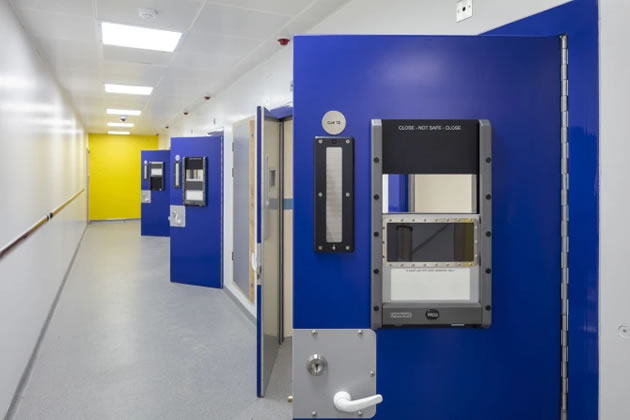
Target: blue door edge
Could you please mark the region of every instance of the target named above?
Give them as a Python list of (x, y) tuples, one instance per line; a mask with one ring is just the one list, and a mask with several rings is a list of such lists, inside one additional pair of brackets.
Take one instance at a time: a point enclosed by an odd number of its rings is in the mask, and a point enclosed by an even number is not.
[[(262, 227), (261, 222), (262, 208), (261, 183), (262, 141), (263, 125), (265, 118), (272, 118), (280, 120), (289, 118), (293, 116), (293, 105), (284, 105), (270, 110), (262, 106), (258, 106), (256, 110), (256, 194), (256, 247), (255, 251), (256, 255), (256, 264), (260, 264), (260, 257), (258, 254), (262, 244)], [(262, 306), (261, 298), (262, 292), (261, 285), (257, 281), (255, 298), (256, 304), (256, 359), (257, 363), (256, 376), (256, 382), (257, 396), (261, 398), (265, 396), (262, 384), (262, 326), (261, 322)], [(281, 337), (285, 333), (281, 330)]]
[(569, 233), (569, 256), (568, 263), (570, 274), (568, 293), (571, 306), (569, 312), (568, 412), (573, 420), (593, 420), (598, 418), (599, 410), (599, 303), (599, 257), (598, 253), (599, 245), (599, 103), (599, 86), (598, 5), (597, 0), (575, 0), (489, 31), (482, 35), (551, 36), (568, 35), (569, 93), (568, 97), (570, 158), (568, 171), (571, 181), (568, 200), (570, 210)]
[(220, 288), (224, 289), (225, 263), (225, 248), (224, 244), (225, 238), (225, 229), (224, 225), (225, 217), (225, 173), (224, 175), (225, 167), (225, 138), (223, 133), (221, 130), (220, 137), (220, 145), (221, 165), (220, 174), (221, 172), (220, 189), (221, 207), (220, 216), (221, 219), (220, 224), (220, 234), (221, 238), (220, 243), (220, 262), (221, 260), (220, 268)]
[[(262, 332), (261, 313), (261, 306), (260, 299), (257, 299), (256, 306), (256, 328), (257, 332), (256, 349), (256, 361), (257, 365), (256, 378), (256, 388), (257, 396), (260, 398), (264, 397), (262, 386), (262, 343), (261, 336)], [(257, 296), (261, 296), (261, 285), (257, 283), (256, 288), (256, 292)]]

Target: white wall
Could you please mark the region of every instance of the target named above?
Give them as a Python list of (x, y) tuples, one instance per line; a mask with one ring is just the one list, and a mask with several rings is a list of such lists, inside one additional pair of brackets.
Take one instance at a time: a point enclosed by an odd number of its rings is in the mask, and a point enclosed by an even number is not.
[[(87, 137), (77, 116), (52, 76), (47, 64), (35, 50), (6, 0), (0, 0), (0, 118), (0, 247), (4, 246), (43, 216), (85, 186), (85, 153)], [(86, 195), (84, 194), (0, 262), (0, 417), (4, 417), (26, 366), (76, 247), (86, 224)]]
[(628, 161), (630, 154), (630, 138), (627, 125), (630, 93), (630, 84), (628, 80), (628, 69), (630, 65), (630, 50), (627, 46), (627, 17), (630, 13), (630, 3), (624, 0), (599, 0), (600, 28), (600, 140), (599, 144), (600, 156), (600, 317), (599, 324), (600, 346), (600, 418), (607, 420), (620, 420), (629, 418), (628, 402), (630, 398), (630, 270), (628, 264), (628, 254), (630, 250), (630, 224), (625, 220), (629, 210), (630, 168)]

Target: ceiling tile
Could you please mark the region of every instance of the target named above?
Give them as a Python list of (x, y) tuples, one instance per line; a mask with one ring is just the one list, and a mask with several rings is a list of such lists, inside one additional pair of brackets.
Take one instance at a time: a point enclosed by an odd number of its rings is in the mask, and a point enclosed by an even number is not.
[(319, 0), (314, 2), (310, 7), (304, 10), (301, 16), (305, 18), (316, 20), (318, 23), (333, 12), (339, 9), (349, 2), (351, 0)]
[(147, 111), (171, 114), (169, 113), (183, 111), (186, 107), (199, 100), (199, 96), (195, 94), (184, 96), (175, 96), (168, 94), (163, 94), (152, 99), (146, 106)]
[(186, 35), (177, 51), (180, 52), (194, 52), (214, 55), (237, 56), (244, 56), (252, 51), (261, 44), (262, 41), (255, 39), (236, 37), (223, 36), (206, 32), (206, 28), (201, 25), (195, 25), (195, 27)]
[[(280, 46), (276, 41), (269, 40), (265, 42), (251, 54), (249, 55), (243, 60), (238, 63), (237, 71), (231, 72), (235, 79), (241, 76), (239, 75), (248, 71), (278, 51), (279, 48), (285, 48)], [(293, 47), (287, 46), (286, 48), (291, 48)]]
[(302, 34), (315, 25), (316, 21), (300, 17), (292, 19), (292, 21), (279, 30), (276, 36), (281, 37), (279, 36), (286, 37), (292, 39), (294, 35), (298, 34)]
[(166, 67), (147, 64), (112, 61), (104, 61), (103, 66), (103, 74), (104, 82), (112, 83), (138, 85), (155, 87), (166, 72)]
[(92, 0), (11, 0), (14, 5), (18, 8), (36, 9), (37, 10), (83, 16), (94, 16), (93, 4)]
[(200, 76), (192, 76), (201, 79), (213, 79), (217, 74), (222, 75), (231, 68), (239, 61), (239, 57), (216, 56), (212, 55), (197, 53), (178, 53), (171, 67), (173, 70), (182, 74), (187, 72), (189, 75), (198, 74)]
[(279, 28), (285, 25), (290, 19), (290, 17), (218, 5), (212, 4), (206, 4), (201, 13), (197, 21), (196, 25), (203, 27), (206, 32), (225, 36), (255, 38), (256, 39), (264, 39), (275, 34)]
[[(94, 41), (81, 41), (50, 38), (37, 38), (41, 51), (54, 62), (63, 65), (63, 60), (67, 59), (75, 63), (79, 61), (85, 62), (86, 66), (90, 66), (90, 64), (99, 65), (100, 68), (101, 54), (100, 45)], [(78, 70), (82, 67), (73, 66), (73, 69)]]
[(103, 56), (104, 60), (145, 64), (161, 66), (166, 66), (170, 64), (173, 58), (173, 54), (164, 52), (153, 51), (105, 45), (103, 47)]
[(89, 41), (97, 41), (97, 28), (96, 21), (91, 18), (44, 12), (29, 9), (25, 9), (20, 12), (25, 25), (31, 34), (38, 37), (90, 42)]
[(126, 109), (143, 110), (148, 102), (149, 101), (148, 97), (141, 97), (133, 95), (111, 94), (106, 94), (103, 103), (105, 108)]
[[(118, 23), (148, 27), (181, 32), (185, 32), (191, 27), (198, 12), (203, 3), (201, 0), (97, 0), (97, 16), (99, 20)], [(139, 8), (149, 8), (157, 10), (158, 14), (154, 20), (145, 20), (140, 17), (138, 11)]]
[(87, 96), (96, 95), (100, 96), (104, 88), (97, 78), (87, 77), (84, 75), (79, 73), (65, 72), (57, 72), (57, 77), (62, 86), (73, 95), (78, 95)]
[(210, 94), (209, 90), (213, 85), (212, 81), (194, 79), (187, 77), (178, 77), (176, 78), (166, 78), (161, 82), (157, 92), (161, 96), (185, 97), (194, 98), (203, 98), (203, 95)]
[(238, 7), (247, 9), (267, 12), (292, 16), (296, 15), (314, 0), (267, 0), (263, 1), (259, 0), (219, 0), (217, 1), (208, 1), (211, 3), (221, 5)]

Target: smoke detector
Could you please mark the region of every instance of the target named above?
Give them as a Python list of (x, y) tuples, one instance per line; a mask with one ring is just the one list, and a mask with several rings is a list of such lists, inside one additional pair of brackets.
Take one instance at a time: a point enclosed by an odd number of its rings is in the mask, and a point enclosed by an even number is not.
[(150, 21), (155, 20), (159, 12), (155, 9), (141, 8), (138, 9), (138, 16), (144, 20)]

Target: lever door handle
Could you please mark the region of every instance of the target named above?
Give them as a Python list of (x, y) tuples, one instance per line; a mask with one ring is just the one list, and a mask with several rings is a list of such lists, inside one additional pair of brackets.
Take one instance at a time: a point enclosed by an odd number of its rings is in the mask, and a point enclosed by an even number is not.
[(344, 391), (339, 391), (334, 395), (333, 402), (336, 409), (342, 412), (351, 413), (366, 409), (366, 408), (377, 405), (383, 401), (383, 397), (379, 394), (355, 400), (354, 401), (349, 393)]

